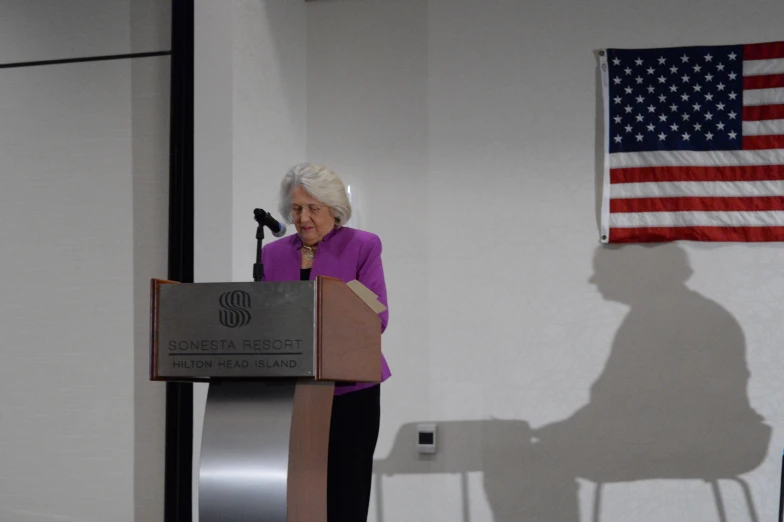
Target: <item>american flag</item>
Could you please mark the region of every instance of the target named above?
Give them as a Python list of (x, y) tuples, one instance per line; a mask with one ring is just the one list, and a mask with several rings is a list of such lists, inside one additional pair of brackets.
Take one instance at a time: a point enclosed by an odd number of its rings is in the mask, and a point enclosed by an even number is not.
[(645, 49), (607, 49), (601, 56), (606, 141), (601, 225), (603, 242), (657, 242), (679, 240), (716, 241), (784, 241), (784, 42), (762, 44)]

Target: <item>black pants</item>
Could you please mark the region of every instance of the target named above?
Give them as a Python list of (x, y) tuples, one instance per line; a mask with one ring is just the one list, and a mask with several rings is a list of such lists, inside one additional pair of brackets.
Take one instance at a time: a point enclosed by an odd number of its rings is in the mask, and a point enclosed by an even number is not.
[(366, 522), (369, 506), (372, 477), (373, 456), (378, 437), (380, 420), (380, 385), (334, 397), (331, 419), (328, 463), (327, 504), (328, 522)]

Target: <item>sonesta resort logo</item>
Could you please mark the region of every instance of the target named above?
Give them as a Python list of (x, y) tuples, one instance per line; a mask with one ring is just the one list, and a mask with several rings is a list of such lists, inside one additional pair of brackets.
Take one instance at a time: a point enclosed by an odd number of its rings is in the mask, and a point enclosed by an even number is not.
[(219, 298), (219, 303), (222, 309), (219, 312), (219, 320), (222, 325), (231, 328), (237, 328), (249, 324), (251, 317), (250, 308), (251, 310), (251, 298), (249, 294), (243, 291), (236, 290), (221, 294)]

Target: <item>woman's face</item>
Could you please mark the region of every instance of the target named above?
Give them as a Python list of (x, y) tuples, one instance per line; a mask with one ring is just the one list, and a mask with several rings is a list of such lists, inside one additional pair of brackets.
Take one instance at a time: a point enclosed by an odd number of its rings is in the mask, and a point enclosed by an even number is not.
[(301, 187), (296, 187), (291, 194), (292, 207), (291, 210), (293, 220), (298, 234), (304, 244), (310, 246), (317, 243), (335, 227), (335, 219), (331, 210), (327, 205), (313, 197)]

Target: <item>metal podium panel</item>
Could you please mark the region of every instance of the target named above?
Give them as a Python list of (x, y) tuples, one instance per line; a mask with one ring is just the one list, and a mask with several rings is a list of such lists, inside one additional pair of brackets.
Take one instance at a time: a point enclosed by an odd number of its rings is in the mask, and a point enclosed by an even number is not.
[(158, 375), (167, 378), (241, 378), (306, 377), (314, 375), (316, 330), (315, 317), (316, 281), (293, 281), (287, 282), (244, 283), (210, 283), (162, 285), (160, 289), (160, 309), (158, 321), (158, 346), (157, 361)]
[(294, 380), (275, 382), (223, 382), (210, 384), (204, 419), (199, 480), (199, 521), (204, 522), (287, 522), (287, 495), (297, 492), (287, 492), (289, 463), (289, 442), (296, 385)]

